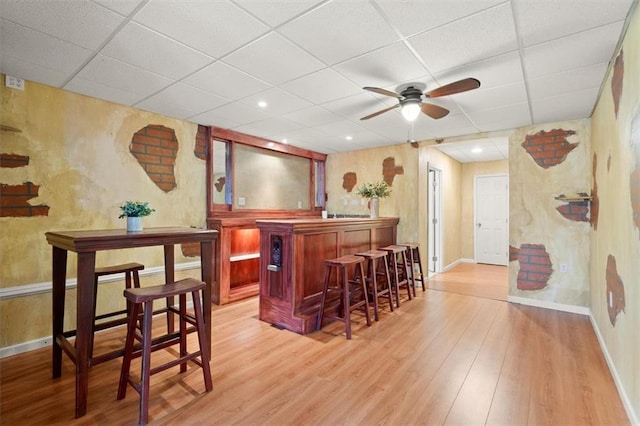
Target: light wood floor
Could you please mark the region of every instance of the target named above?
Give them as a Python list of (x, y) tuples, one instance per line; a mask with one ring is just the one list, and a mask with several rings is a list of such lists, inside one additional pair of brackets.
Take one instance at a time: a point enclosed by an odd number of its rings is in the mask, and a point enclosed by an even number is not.
[(446, 291), (455, 293), (506, 301), (508, 293), (508, 268), (503, 266), (468, 263), (461, 263), (443, 273), (434, 275), (427, 280), (427, 288), (434, 290)]
[[(150, 421), (159, 425), (289, 425), (384, 424), (521, 425), (626, 425), (628, 420), (587, 317), (442, 291), (427, 290), (392, 313), (383, 308), (380, 321), (368, 327), (356, 312), (352, 341), (345, 340), (342, 323), (328, 324), (322, 331), (304, 336), (270, 326), (257, 320), (258, 300), (253, 299), (214, 309), (212, 358), (213, 391), (205, 395), (200, 369), (190, 368), (184, 375), (176, 374), (177, 367), (151, 377)], [(50, 379), (50, 348), (46, 348), (0, 360), (0, 423), (6, 425), (83, 424), (131, 425), (137, 422), (138, 395), (130, 388), (124, 401), (115, 400), (120, 360), (114, 360), (91, 369), (87, 416), (74, 420), (74, 380), (72, 363), (65, 357), (62, 379)], [(103, 345), (122, 344), (119, 329), (98, 336)], [(155, 359), (169, 357), (158, 351)]]

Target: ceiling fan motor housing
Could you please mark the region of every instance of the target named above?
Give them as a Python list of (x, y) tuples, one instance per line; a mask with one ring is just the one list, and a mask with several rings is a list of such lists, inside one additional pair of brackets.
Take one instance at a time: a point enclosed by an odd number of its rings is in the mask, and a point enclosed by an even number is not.
[(407, 103), (420, 103), (422, 96), (422, 91), (415, 87), (409, 86), (400, 93), (403, 98), (399, 101), (401, 106)]

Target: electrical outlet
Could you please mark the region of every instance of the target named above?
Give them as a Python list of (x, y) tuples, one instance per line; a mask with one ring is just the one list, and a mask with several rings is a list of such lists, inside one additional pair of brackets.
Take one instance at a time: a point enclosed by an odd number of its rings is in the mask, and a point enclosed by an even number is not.
[(24, 90), (24, 80), (19, 78), (7, 75), (5, 77), (5, 83), (6, 87), (7, 87), (20, 90)]
[(245, 197), (239, 197), (238, 200), (238, 205), (240, 206), (244, 206), (246, 203)]
[(561, 263), (560, 266), (560, 272), (564, 273), (568, 272), (568, 265), (565, 263)]
[(303, 207), (303, 203), (302, 201), (298, 201), (298, 209), (302, 209)]

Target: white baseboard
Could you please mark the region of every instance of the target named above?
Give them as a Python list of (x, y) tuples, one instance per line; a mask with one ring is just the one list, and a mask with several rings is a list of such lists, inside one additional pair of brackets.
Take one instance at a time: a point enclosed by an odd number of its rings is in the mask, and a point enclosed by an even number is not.
[(626, 412), (632, 425), (640, 425), (640, 421), (623, 386), (618, 373), (606, 345), (591, 311), (589, 311), (589, 315), (593, 329), (595, 333), (601, 349), (610, 371)]
[(460, 258), (448, 265), (447, 265), (444, 267), (442, 272), (445, 272), (450, 269), (460, 264), (461, 263), (475, 263), (477, 262), (473, 259), (465, 258)]
[(573, 305), (569, 305), (546, 301), (526, 298), (508, 295), (507, 298), (507, 302), (554, 310), (560, 311), (579, 314), (588, 316), (590, 313), (590, 309), (587, 307)]

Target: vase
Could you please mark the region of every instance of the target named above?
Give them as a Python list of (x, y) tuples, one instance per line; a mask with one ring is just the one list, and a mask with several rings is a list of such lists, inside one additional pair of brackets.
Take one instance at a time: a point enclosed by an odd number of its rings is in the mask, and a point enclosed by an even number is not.
[(379, 216), (379, 198), (377, 197), (372, 197), (370, 200), (370, 217), (373, 218), (378, 218)]
[(142, 221), (143, 217), (127, 217), (127, 232), (139, 232), (143, 230), (143, 223)]

